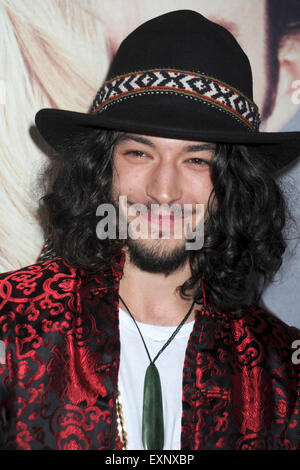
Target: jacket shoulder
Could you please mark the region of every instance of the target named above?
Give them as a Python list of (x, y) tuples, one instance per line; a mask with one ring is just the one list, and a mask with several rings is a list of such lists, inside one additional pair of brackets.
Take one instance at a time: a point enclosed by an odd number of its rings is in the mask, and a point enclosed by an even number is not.
[(62, 309), (68, 298), (76, 296), (80, 279), (77, 268), (71, 266), (61, 257), (57, 257), (50, 260), (34, 264), (15, 270), (0, 274), (0, 324), (7, 320), (17, 321), (17, 318), (26, 317), (28, 321), (34, 320), (41, 315), (46, 316), (50, 312), (58, 314), (58, 311)]
[[(249, 306), (243, 313), (238, 323), (244, 335), (252, 345), (254, 349), (261, 352), (262, 356), (268, 361), (275, 362), (284, 365), (289, 369), (294, 369), (293, 376), (296, 368), (296, 373), (299, 373), (300, 353), (300, 329), (294, 326), (289, 325), (267, 309), (259, 306)], [(299, 360), (296, 358), (298, 353)], [(238, 328), (235, 324), (235, 328)]]
[(54, 280), (60, 283), (60, 287), (65, 288), (67, 287), (67, 283), (62, 281), (67, 279), (71, 280), (77, 278), (77, 268), (71, 266), (61, 257), (57, 257), (43, 262), (33, 264), (14, 270), (3, 273), (0, 274), (0, 296), (1, 300), (8, 300), (12, 298), (25, 297), (27, 298), (34, 297), (43, 290), (47, 291), (49, 285), (49, 281)]
[(258, 330), (262, 331), (266, 334), (270, 333), (268, 334), (278, 336), (278, 333), (283, 341), (289, 341), (294, 338), (300, 338), (300, 330), (297, 326), (290, 325), (285, 322), (273, 313), (263, 307), (255, 305), (252, 305), (246, 310), (245, 315), (246, 322), (253, 325), (259, 323), (260, 327)]
[(46, 271), (48, 270), (53, 272), (58, 269), (62, 269), (66, 268), (70, 270), (75, 270), (77, 268), (70, 266), (62, 257), (58, 256), (47, 260), (34, 263), (14, 270), (3, 272), (5, 273), (0, 273), (0, 280), (4, 279), (4, 278), (14, 274), (18, 275), (24, 272), (41, 271)]

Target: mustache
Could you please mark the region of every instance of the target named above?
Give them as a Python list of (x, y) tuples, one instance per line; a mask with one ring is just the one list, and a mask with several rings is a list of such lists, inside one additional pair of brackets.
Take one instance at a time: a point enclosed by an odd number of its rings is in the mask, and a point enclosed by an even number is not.
[[(171, 214), (177, 214), (175, 213), (181, 214), (185, 216), (188, 216), (196, 214), (196, 209), (192, 209), (184, 207), (185, 206), (177, 203), (174, 203), (170, 205), (166, 203), (161, 204), (157, 203), (143, 202), (137, 201), (133, 201), (127, 198), (127, 208), (130, 208), (131, 206), (140, 205), (147, 210), (148, 213), (155, 215), (167, 216)], [(120, 206), (119, 201), (115, 199), (114, 201), (114, 205), (116, 209), (120, 210)], [(142, 212), (137, 206), (136, 211), (138, 212)], [(125, 209), (125, 204), (121, 207)]]

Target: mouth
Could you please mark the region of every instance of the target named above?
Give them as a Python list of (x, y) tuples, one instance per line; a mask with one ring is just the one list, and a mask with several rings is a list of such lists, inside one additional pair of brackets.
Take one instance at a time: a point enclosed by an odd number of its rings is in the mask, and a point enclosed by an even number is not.
[(187, 217), (179, 216), (175, 215), (174, 213), (166, 214), (152, 214), (150, 210), (145, 214), (141, 213), (140, 216), (145, 219), (147, 219), (148, 223), (160, 226), (160, 228), (163, 224), (168, 226), (168, 225), (172, 227), (176, 224), (182, 223)]
[(147, 208), (147, 210), (137, 210), (134, 215), (129, 213), (131, 208), (135, 203), (127, 200), (125, 204), (123, 204), (123, 211), (131, 218), (135, 218), (136, 216), (148, 222), (148, 224), (151, 224), (160, 228), (163, 226), (166, 227), (172, 227), (188, 223), (189, 224), (191, 223), (194, 215), (194, 211), (183, 209), (179, 211), (170, 209), (168, 212), (158, 212), (156, 207), (156, 212), (151, 208)]

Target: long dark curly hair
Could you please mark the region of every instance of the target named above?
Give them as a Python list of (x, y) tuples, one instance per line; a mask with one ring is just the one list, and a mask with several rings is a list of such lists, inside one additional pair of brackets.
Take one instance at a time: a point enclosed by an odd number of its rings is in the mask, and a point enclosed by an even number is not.
[[(205, 281), (216, 307), (223, 310), (238, 311), (252, 304), (257, 304), (265, 287), (274, 277), (281, 265), (286, 242), (282, 232), (288, 217), (293, 218), (289, 210), (282, 190), (277, 182), (271, 167), (260, 155), (256, 147), (254, 152), (249, 146), (218, 143), (210, 167), (210, 172), (213, 189), (208, 200), (207, 215), (204, 227), (205, 238), (203, 247), (197, 251), (188, 251), (192, 275), (178, 290), (183, 298), (194, 298), (201, 304), (202, 292), (200, 282), (201, 277), (204, 272)], [(39, 262), (55, 256), (62, 256), (69, 265), (91, 272), (96, 272), (109, 266), (113, 254), (124, 245), (124, 240), (98, 239), (96, 233), (96, 226), (99, 219), (96, 215), (96, 210), (99, 204), (111, 201), (111, 193), (114, 147), (120, 134), (114, 131), (94, 128), (78, 134), (71, 142), (66, 142), (59, 153), (52, 155), (50, 164), (44, 173), (43, 180), (45, 194), (40, 200), (40, 211), (48, 242)]]

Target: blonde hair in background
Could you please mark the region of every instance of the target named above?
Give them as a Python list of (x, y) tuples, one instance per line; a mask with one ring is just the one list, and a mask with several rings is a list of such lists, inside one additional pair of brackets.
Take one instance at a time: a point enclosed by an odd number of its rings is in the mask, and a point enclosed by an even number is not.
[(43, 194), (43, 189), (37, 183), (49, 160), (36, 142), (44, 145), (35, 131), (34, 116), (40, 108), (49, 107), (87, 112), (98, 89), (105, 77), (108, 66), (108, 58), (105, 41), (104, 28), (100, 14), (101, 3), (97, 0), (0, 0), (0, 82), (5, 91), (5, 101), (1, 103), (0, 134), (0, 271), (5, 272), (35, 263), (44, 244), (45, 238), (37, 212), (39, 199)]

